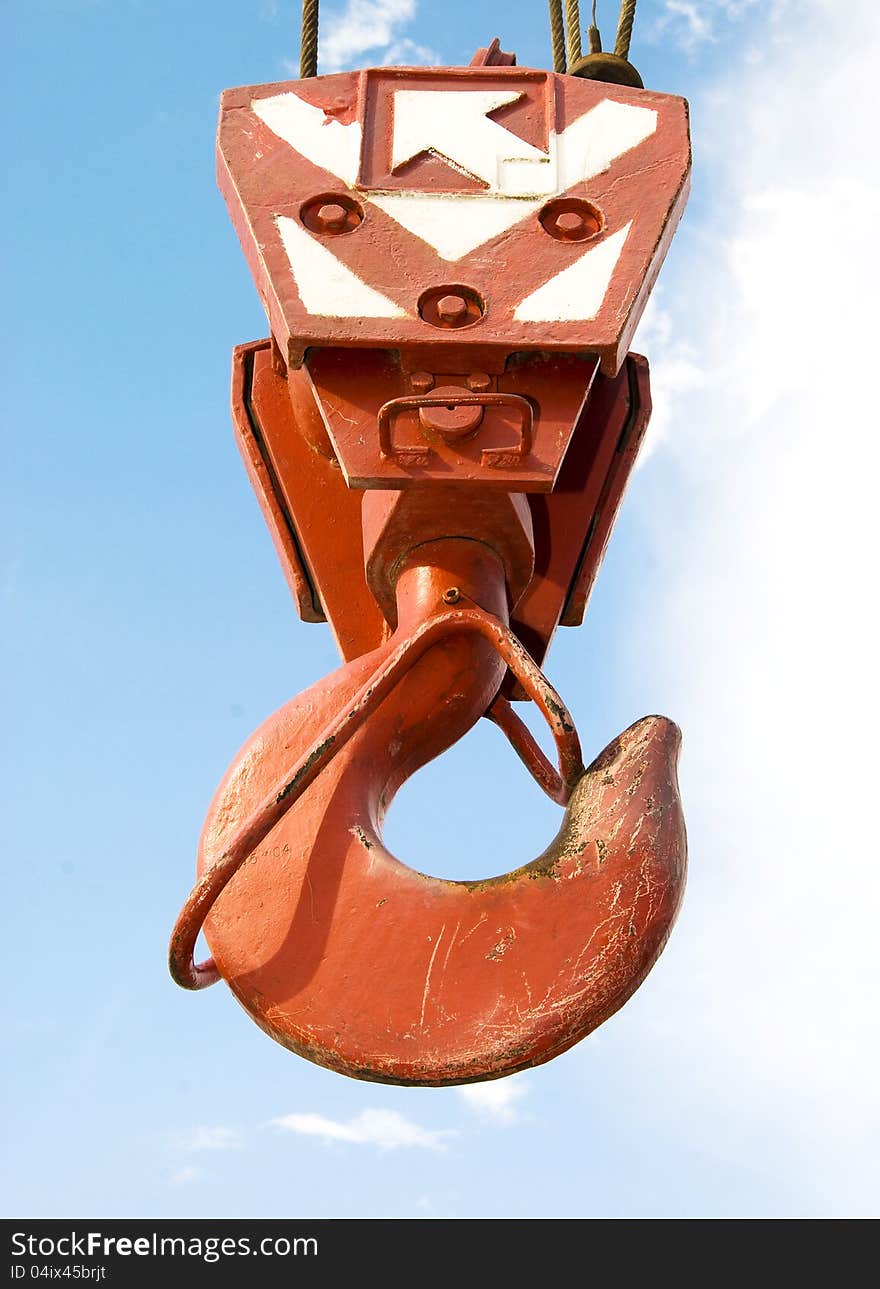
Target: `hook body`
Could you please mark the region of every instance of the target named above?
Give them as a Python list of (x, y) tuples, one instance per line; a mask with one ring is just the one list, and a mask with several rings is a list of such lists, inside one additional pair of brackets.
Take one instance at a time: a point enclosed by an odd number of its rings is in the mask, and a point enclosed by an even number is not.
[[(247, 1011), (270, 1036), (298, 1054), (341, 1073), (377, 1081), (437, 1086), (493, 1077), (548, 1060), (577, 1041), (617, 1010), (644, 979), (663, 947), (678, 909), (684, 883), (685, 841), (676, 783), (679, 731), (664, 718), (648, 717), (624, 733), (577, 779), (559, 835), (535, 862), (486, 881), (454, 882), (427, 876), (393, 857), (381, 842), (382, 821), (394, 793), (415, 770), (456, 740), (486, 711), (502, 680), (505, 665), (479, 636), (463, 636), (432, 646), (355, 736), (267, 835), (224, 890), (204, 927), (218, 970)], [(205, 873), (286, 768), (353, 697), (395, 640), (347, 665), (282, 708), (249, 740), (229, 770), (210, 809), (200, 845), (199, 872)], [(504, 617), (503, 578), (496, 556), (476, 542), (449, 541), (442, 565), (415, 565), (402, 573), (398, 587), (399, 633), (409, 632), (450, 581)]]

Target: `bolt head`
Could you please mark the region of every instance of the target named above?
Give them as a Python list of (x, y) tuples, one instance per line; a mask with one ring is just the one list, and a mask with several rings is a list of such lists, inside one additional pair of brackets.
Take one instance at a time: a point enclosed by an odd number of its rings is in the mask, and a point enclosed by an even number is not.
[(475, 372), (467, 377), (467, 383), (470, 390), (477, 393), (483, 393), (490, 390), (492, 383), (491, 378), (487, 373), (481, 372)]
[(321, 206), (315, 214), (315, 221), (321, 230), (327, 232), (338, 232), (343, 230), (347, 224), (348, 213), (342, 205), (335, 203), (328, 203)]
[(556, 240), (566, 242), (584, 241), (593, 237), (602, 230), (603, 218), (599, 210), (590, 203), (581, 199), (565, 198), (549, 202), (538, 215), (539, 222), (547, 233)]
[(412, 389), (418, 393), (427, 393), (434, 387), (434, 378), (431, 373), (423, 371), (412, 372), (409, 378), (409, 382)]
[(567, 240), (576, 240), (585, 234), (585, 221), (583, 215), (575, 211), (561, 212), (555, 220), (555, 227), (559, 236)]
[(437, 317), (445, 324), (454, 326), (468, 317), (468, 305), (465, 298), (456, 294), (450, 294), (441, 297), (436, 304)]

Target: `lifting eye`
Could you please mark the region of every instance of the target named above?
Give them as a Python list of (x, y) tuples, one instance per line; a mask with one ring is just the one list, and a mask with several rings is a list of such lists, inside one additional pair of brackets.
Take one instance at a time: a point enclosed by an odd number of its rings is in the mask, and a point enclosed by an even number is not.
[(538, 214), (539, 221), (545, 232), (556, 240), (567, 242), (578, 242), (588, 240), (604, 230), (605, 223), (604, 218), (599, 209), (586, 200), (575, 198), (562, 198), (547, 203)]

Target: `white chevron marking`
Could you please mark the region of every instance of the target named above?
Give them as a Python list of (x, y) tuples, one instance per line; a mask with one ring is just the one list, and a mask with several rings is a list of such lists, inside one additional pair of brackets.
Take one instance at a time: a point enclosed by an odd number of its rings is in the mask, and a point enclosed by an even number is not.
[(329, 250), (302, 228), (293, 218), (277, 215), (276, 222), (304, 308), (315, 316), (391, 318), (406, 317), (406, 312), (391, 300), (362, 281)]
[(632, 224), (632, 220), (589, 250), (521, 301), (513, 314), (517, 321), (585, 321), (595, 318), (603, 303), (615, 268)]

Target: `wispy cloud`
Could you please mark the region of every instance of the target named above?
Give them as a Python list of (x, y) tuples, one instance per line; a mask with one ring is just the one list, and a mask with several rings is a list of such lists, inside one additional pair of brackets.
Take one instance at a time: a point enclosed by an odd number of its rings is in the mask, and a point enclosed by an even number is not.
[[(633, 674), (649, 673), (685, 730), (682, 783), (689, 814), (691, 882), (674, 954), (663, 963), (669, 1013), (653, 1012), (664, 1033), (677, 1035), (675, 1081), (682, 1070), (740, 1110), (745, 1102), (789, 1126), (825, 1211), (859, 1211), (876, 1188), (876, 1070), (880, 1054), (871, 927), (880, 919), (880, 869), (870, 858), (877, 704), (876, 515), (880, 449), (871, 399), (880, 275), (876, 247), (880, 193), (865, 166), (876, 150), (872, 86), (880, 50), (879, 8), (865, 0), (837, 7), (820, 0), (804, 0), (798, 21), (769, 50), (772, 72), (740, 62), (693, 107), (694, 132), (704, 140), (702, 183), (711, 214), (683, 229), (686, 252), (677, 278), (665, 278), (660, 350), (675, 353), (675, 335), (688, 338), (690, 372), (666, 388), (664, 451), (653, 459), (644, 497), (658, 497), (644, 539), (653, 559), (638, 614), (656, 641), (647, 654), (642, 630)], [(816, 77), (817, 33), (821, 33), (822, 76)], [(666, 380), (660, 367), (653, 374), (657, 393)]]
[(663, 286), (656, 288), (643, 315), (633, 342), (633, 349), (650, 355), (652, 391), (652, 412), (644, 444), (637, 465), (640, 469), (666, 438), (672, 428), (674, 411), (684, 395), (704, 388), (711, 378), (701, 363), (702, 357), (696, 345), (688, 339), (688, 330), (681, 326), (680, 320), (664, 303)]
[(369, 55), (367, 61), (384, 63), (434, 63), (439, 61), (433, 51), (403, 33), (416, 16), (417, 0), (348, 0), (344, 8), (322, 11), (319, 45), (319, 71), (326, 73), (347, 69), (362, 64), (365, 55)]
[(503, 1079), (461, 1086), (456, 1090), (470, 1110), (485, 1118), (501, 1123), (510, 1124), (520, 1119), (519, 1103), (524, 1099), (529, 1090), (527, 1082), (515, 1076)]
[(195, 1166), (188, 1165), (178, 1169), (171, 1174), (168, 1179), (168, 1184), (177, 1187), (192, 1184), (202, 1179), (203, 1175), (203, 1170)]
[(314, 1113), (292, 1113), (272, 1120), (274, 1126), (296, 1134), (319, 1137), (326, 1143), (338, 1142), (372, 1146), (384, 1151), (406, 1148), (445, 1149), (447, 1139), (456, 1135), (455, 1130), (428, 1130), (396, 1111), (376, 1109), (365, 1109), (349, 1121), (339, 1121)]
[(382, 65), (410, 66), (437, 65), (442, 61), (440, 55), (430, 47), (421, 44), (409, 38), (404, 38), (392, 43), (382, 56)]
[[(650, 24), (645, 25), (643, 32), (648, 38), (669, 40), (687, 52), (704, 43), (716, 40), (723, 25), (749, 16), (760, 22), (761, 26), (780, 15), (787, 5), (787, 0), (762, 0), (759, 8), (759, 0), (663, 0), (661, 11)], [(641, 34), (637, 25), (637, 35)]]
[(178, 1149), (194, 1152), (239, 1150), (243, 1148), (243, 1140), (240, 1131), (226, 1126), (209, 1126), (199, 1125), (176, 1141)]

